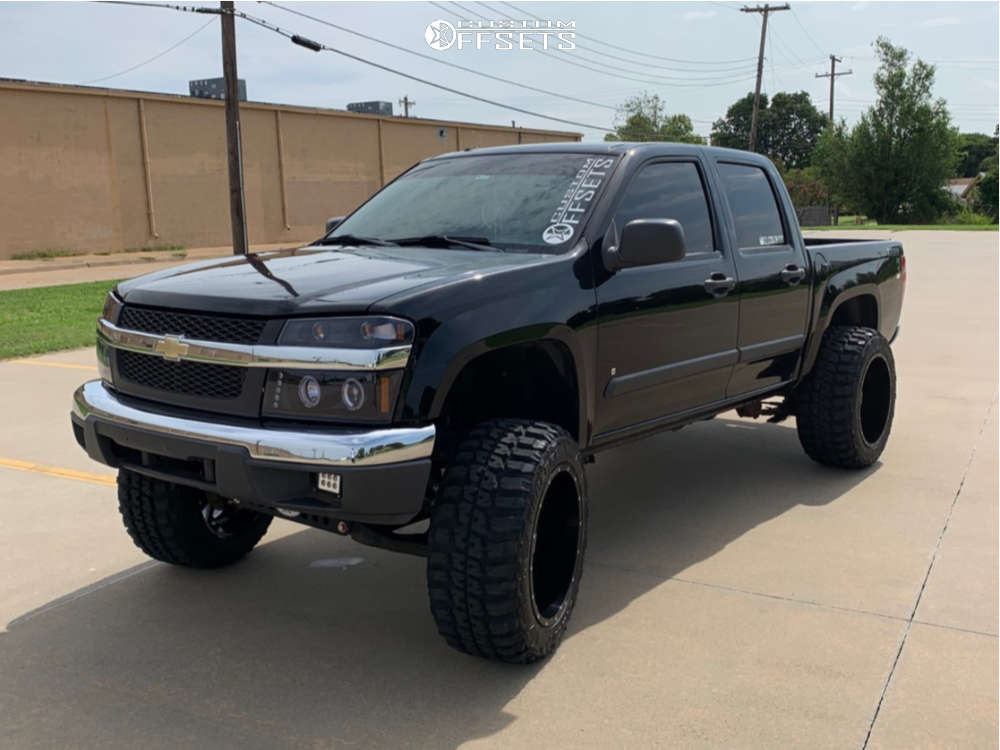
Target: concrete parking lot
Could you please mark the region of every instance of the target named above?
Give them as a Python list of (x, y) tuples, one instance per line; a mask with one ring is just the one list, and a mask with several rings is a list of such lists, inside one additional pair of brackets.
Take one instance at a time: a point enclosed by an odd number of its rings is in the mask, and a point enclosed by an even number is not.
[(529, 669), (493, 664), (451, 652), (436, 634), (426, 601), (423, 560), (358, 546), (348, 540), (279, 520), (246, 562), (215, 572), (183, 570), (148, 561), (132, 546), (118, 519), (111, 471), (88, 460), (72, 439), (66, 411), (74, 385), (95, 376), (90, 350), (0, 364), (0, 402), (5, 426), (0, 438), (0, 744), (6, 748), (546, 747), (985, 748), (997, 746), (998, 549), (997, 424), (997, 233), (909, 232), (900, 234), (907, 252), (909, 275), (901, 338), (894, 344), (899, 381), (894, 433), (880, 463), (863, 472), (836, 471), (811, 463), (799, 448), (793, 421), (777, 426), (725, 416), (601, 455), (591, 469), (591, 537), (580, 598), (566, 641), (553, 658)]

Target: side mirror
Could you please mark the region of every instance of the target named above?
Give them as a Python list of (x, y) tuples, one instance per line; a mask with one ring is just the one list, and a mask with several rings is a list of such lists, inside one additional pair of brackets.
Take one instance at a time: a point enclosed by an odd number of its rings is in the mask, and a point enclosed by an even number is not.
[(327, 234), (334, 230), (345, 218), (344, 216), (339, 216), (337, 217), (332, 217), (327, 219), (326, 224), (326, 232)]
[(622, 231), (617, 247), (605, 247), (603, 251), (605, 267), (612, 272), (620, 269), (652, 265), (680, 260), (684, 257), (686, 244), (684, 232), (680, 223), (672, 219), (635, 219), (626, 224)]

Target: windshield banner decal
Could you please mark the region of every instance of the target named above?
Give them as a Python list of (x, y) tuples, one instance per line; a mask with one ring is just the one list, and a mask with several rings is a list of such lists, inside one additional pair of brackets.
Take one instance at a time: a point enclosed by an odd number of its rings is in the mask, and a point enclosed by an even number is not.
[(550, 218), (550, 224), (544, 231), (542, 237), (547, 244), (560, 244), (571, 239), (581, 219), (589, 208), (591, 202), (594, 198), (614, 161), (614, 158), (591, 157), (587, 159), (575, 176), (557, 208)]

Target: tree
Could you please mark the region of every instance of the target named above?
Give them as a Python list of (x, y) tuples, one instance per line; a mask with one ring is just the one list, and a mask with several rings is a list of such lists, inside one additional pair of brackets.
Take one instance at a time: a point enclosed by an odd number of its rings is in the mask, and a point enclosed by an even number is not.
[[(747, 149), (751, 125), (754, 93), (749, 94), (733, 103), (727, 110), (725, 117), (715, 121), (712, 126), (711, 137), (711, 145), (740, 149)], [(757, 138), (757, 147), (759, 152), (766, 153), (766, 144), (768, 140), (768, 130), (763, 121), (765, 119), (769, 100), (766, 94), (762, 93), (760, 97), (759, 120)]]
[(932, 99), (935, 67), (918, 60), (910, 66), (910, 55), (904, 48), (893, 46), (885, 37), (879, 37), (874, 44), (880, 64), (873, 78), (878, 98), (877, 103), (867, 110), (849, 133), (843, 124), (826, 131), (817, 150), (817, 159), (823, 176), (834, 192), (860, 211), (882, 223), (931, 221), (950, 207), (949, 195), (943, 188), (957, 161), (958, 139), (943, 99)]
[[(816, 109), (805, 90), (796, 93), (778, 92), (769, 100), (766, 94), (761, 94), (760, 103), (756, 150), (789, 169), (800, 169), (810, 165), (813, 150), (819, 137), (827, 123), (827, 118)], [(749, 94), (730, 105), (725, 117), (713, 123), (711, 139), (714, 145), (743, 149), (747, 148), (752, 117), (753, 94)]]
[(978, 212), (991, 217), (994, 222), (998, 222), (998, 190), (1000, 190), (1000, 175), (997, 164), (994, 163), (977, 185), (974, 200), (974, 207)]
[(624, 124), (616, 125), (615, 132), (606, 134), (604, 141), (627, 141), (634, 142), (657, 141), (669, 141), (685, 143), (704, 144), (706, 140), (694, 132), (693, 125), (689, 117), (683, 114), (668, 115), (665, 111), (665, 106), (658, 95), (645, 93), (631, 98), (619, 107), (616, 120), (621, 120)]
[(794, 206), (798, 209), (808, 206), (826, 205), (829, 199), (829, 188), (822, 179), (818, 167), (805, 167), (807, 168), (789, 170), (783, 176), (784, 182)]
[(828, 118), (817, 110), (804, 90), (796, 93), (779, 92), (774, 95), (768, 108), (767, 127), (770, 132), (768, 154), (773, 160), (780, 160), (788, 169), (800, 169), (810, 165), (813, 151), (820, 135), (828, 123)]
[(979, 133), (960, 133), (959, 138), (959, 160), (955, 171), (957, 177), (975, 177), (982, 171), (988, 171), (988, 169), (981, 170), (980, 165), (987, 159), (995, 154), (997, 150), (997, 137)]

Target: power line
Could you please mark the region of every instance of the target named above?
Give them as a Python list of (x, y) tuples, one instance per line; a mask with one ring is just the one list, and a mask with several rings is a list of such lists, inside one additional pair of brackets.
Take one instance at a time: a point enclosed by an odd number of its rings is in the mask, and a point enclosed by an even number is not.
[[(536, 48), (532, 51), (548, 56), (565, 64), (570, 65), (611, 77), (620, 80), (629, 80), (659, 86), (665, 86), (679, 88), (706, 88), (727, 85), (752, 79), (752, 75), (744, 77), (727, 78), (718, 82), (703, 83), (699, 82), (679, 83), (672, 83), (661, 77), (657, 80), (625, 75), (589, 65), (570, 59), (564, 54), (556, 54)], [(460, 17), (460, 14), (432, 0), (429, 0), (430, 4), (456, 17)], [(471, 11), (453, 0), (452, 4), (464, 11), (483, 18), (480, 14)], [(692, 78), (684, 78), (679, 80), (692, 81)], [(619, 68), (628, 72), (637, 72)], [(614, 67), (605, 65), (606, 69)]]
[(199, 27), (193, 32), (161, 52), (137, 64), (113, 74), (106, 76), (82, 82), (80, 85), (87, 85), (112, 79), (133, 71), (142, 67), (162, 57), (185, 43), (213, 23), (215, 19), (211, 18), (206, 23)]
[[(483, 103), (535, 117), (583, 128), (605, 132), (615, 132), (613, 129), (544, 114), (483, 97), (440, 84), (428, 80), (326, 45), (306, 37), (288, 31), (264, 19), (234, 9), (233, 15), (280, 35), (298, 45), (316, 52), (328, 51), (419, 83)], [(146, 3), (124, 0), (104, 0), (113, 4), (132, 5), (143, 7), (156, 7), (188, 12), (221, 14), (218, 9), (201, 6), (187, 6), (164, 3)]]
[[(772, 86), (772, 96), (777, 92), (777, 88), (775, 80), (774, 63), (773, 56), (771, 56), (766, 59), (770, 63)], [(768, 32), (769, 36), (769, 40), (772, 42), (771, 46), (773, 51), (774, 47), (773, 42), (773, 27)]]
[(826, 55), (827, 53), (805, 27), (793, 9), (790, 8), (793, 17), (806, 36), (814, 45), (821, 55)]
[(385, 46), (405, 52), (436, 63), (496, 81), (551, 96), (565, 99), (588, 105), (613, 110), (617, 108), (597, 102), (551, 91), (486, 73), (419, 52), (354, 30), (281, 4), (267, 0), (261, 0), (263, 4), (272, 6), (284, 11)]
[[(723, 81), (727, 81), (738, 74), (732, 73), (728, 73), (721, 76), (696, 77), (686, 76), (666, 76), (654, 73), (647, 73), (644, 71), (625, 68), (601, 61), (597, 60), (587, 60), (592, 64), (601, 66), (610, 70), (617, 71), (614, 75), (618, 77), (618, 72), (645, 75), (657, 80), (648, 82), (660, 85), (674, 86), (682, 84), (673, 83), (674, 81), (701, 82), (709, 83)], [(488, 20), (480, 13), (472, 10), (453, 0), (451, 0), (451, 4), (483, 20)], [(559, 59), (565, 62), (569, 61), (569, 56), (562, 54), (554, 54), (545, 50), (540, 50), (533, 47), (533, 51)], [(488, 10), (507, 20), (516, 20), (505, 14), (501, 13), (481, 2), (477, 3)], [(447, 10), (432, 0), (431, 4), (444, 10)], [(625, 60), (634, 64), (643, 65), (644, 63)], [(577, 47), (581, 49), (591, 49), (582, 47), (577, 43)], [(709, 73), (720, 72), (724, 71), (703, 71)], [(570, 64), (582, 65), (575, 61)], [(595, 50), (599, 54), (606, 54)], [(599, 72), (604, 72), (599, 69), (595, 69)], [(595, 70), (593, 67), (588, 69)], [(453, 11), (449, 11), (456, 15)], [(742, 70), (749, 70), (745, 68)]]
[[(727, 68), (701, 69), (681, 68), (650, 63), (642, 60), (634, 60), (616, 55), (578, 43), (574, 45), (579, 49), (588, 51), (601, 56), (635, 65), (643, 65), (649, 68), (685, 73), (723, 73), (747, 70), (748, 63)], [(476, 4), (499, 16), (508, 20), (514, 21), (518, 20), (498, 11), (480, 0)], [(506, 5), (537, 20), (542, 21), (546, 20), (523, 11), (510, 4), (501, 0), (502, 4)], [(575, 36), (589, 40), (593, 38), (574, 31)]]
[[(728, 60), (706, 61), (690, 60), (667, 57), (639, 51), (613, 44), (600, 39), (576, 32), (577, 36), (603, 45), (611, 48), (630, 53), (637, 56), (684, 64), (701, 65), (719, 65), (754, 61), (753, 57)], [(499, 0), (505, 5), (536, 20), (544, 20), (537, 16), (515, 6), (511, 3), (504, 0)], [(731, 9), (731, 6), (724, 6)]]

